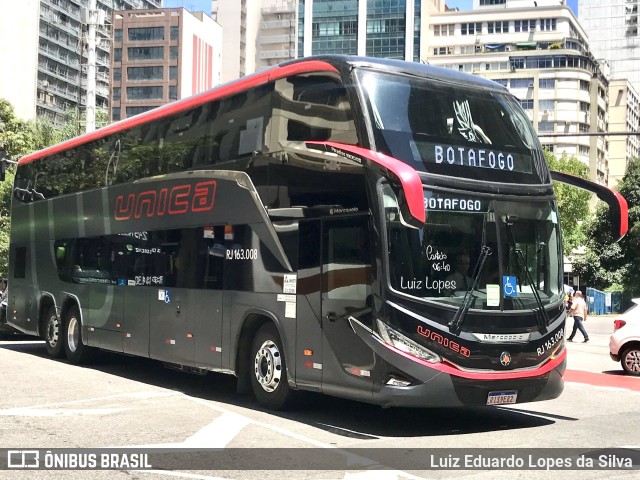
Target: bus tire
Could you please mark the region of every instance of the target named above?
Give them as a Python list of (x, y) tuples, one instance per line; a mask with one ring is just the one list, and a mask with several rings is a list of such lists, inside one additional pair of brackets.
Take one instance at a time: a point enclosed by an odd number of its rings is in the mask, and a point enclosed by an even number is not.
[(251, 384), (254, 395), (259, 404), (269, 409), (276, 410), (286, 409), (291, 403), (293, 392), (288, 384), (284, 353), (281, 340), (276, 327), (273, 323), (267, 323), (260, 327), (253, 339), (249, 361)]
[(64, 356), (65, 351), (63, 329), (61, 319), (57, 314), (54, 306), (51, 306), (48, 311), (44, 320), (44, 337), (47, 354), (51, 357), (56, 358), (60, 358)]
[(82, 327), (78, 308), (75, 306), (70, 308), (65, 316), (64, 326), (65, 336), (64, 348), (68, 360), (74, 364), (82, 364), (88, 362), (91, 355), (91, 348), (84, 344), (82, 336)]

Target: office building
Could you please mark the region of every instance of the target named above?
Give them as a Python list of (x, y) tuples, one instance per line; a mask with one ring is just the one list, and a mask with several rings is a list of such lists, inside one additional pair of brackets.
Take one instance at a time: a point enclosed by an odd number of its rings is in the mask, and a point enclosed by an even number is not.
[[(22, 0), (18, 1), (3, 1), (0, 19), (0, 41), (4, 46), (2, 56), (5, 69), (0, 78), (0, 97), (5, 98), (11, 102), (18, 117), (25, 120), (46, 119), (57, 124), (62, 124), (66, 110), (86, 105), (86, 58), (87, 14), (82, 12), (88, 5), (88, 0)], [(97, 28), (96, 107), (108, 106), (109, 86), (110, 25), (112, 10), (158, 8), (162, 0), (97, 0), (97, 7), (100, 13), (97, 17), (103, 22)]]
[(444, 0), (388, 0), (382, 1), (360, 0), (212, 0), (212, 16), (224, 28), (223, 69), (223, 80), (228, 81), (289, 59), (322, 54), (343, 54), (401, 59), (412, 61), (425, 61), (425, 37), (420, 33), (426, 31), (429, 14), (446, 9)]
[(608, 180), (608, 139), (605, 135), (581, 136), (570, 134), (583, 133), (597, 134), (608, 131), (609, 73), (606, 62), (598, 61), (590, 52), (586, 33), (569, 7), (556, 0), (537, 0), (537, 7), (527, 0), (474, 0), (474, 9), (470, 11), (444, 11), (430, 16), (428, 40), (429, 63), (483, 76), (506, 86), (520, 101), (541, 138), (544, 147), (559, 156), (564, 153), (577, 158), (588, 166), (592, 180), (606, 185)]
[(595, 57), (605, 59), (610, 63), (612, 79), (627, 79), (636, 91), (640, 93), (640, 37), (638, 20), (640, 0), (580, 0), (579, 7), (579, 20), (589, 38), (589, 46)]
[[(611, 80), (609, 84), (609, 132), (640, 132), (640, 96), (634, 87), (625, 79)], [(609, 140), (609, 186), (614, 187), (624, 176), (627, 170), (627, 166), (631, 158), (640, 158), (640, 141), (637, 135), (610, 135)]]
[(190, 13), (183, 8), (168, 9), (116, 11), (113, 16), (113, 48), (111, 60), (111, 80), (112, 98), (110, 116), (112, 120), (124, 119), (178, 99), (210, 89), (221, 82), (222, 27), (203, 12)]

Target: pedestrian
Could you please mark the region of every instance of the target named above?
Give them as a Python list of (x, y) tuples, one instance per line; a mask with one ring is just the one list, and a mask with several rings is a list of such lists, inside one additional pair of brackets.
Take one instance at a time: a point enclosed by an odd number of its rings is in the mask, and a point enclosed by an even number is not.
[(574, 323), (572, 332), (567, 341), (572, 342), (578, 328), (584, 337), (583, 343), (587, 343), (589, 340), (588, 334), (583, 324), (587, 319), (587, 307), (581, 291), (575, 290), (573, 297), (571, 307), (568, 314), (573, 316)]

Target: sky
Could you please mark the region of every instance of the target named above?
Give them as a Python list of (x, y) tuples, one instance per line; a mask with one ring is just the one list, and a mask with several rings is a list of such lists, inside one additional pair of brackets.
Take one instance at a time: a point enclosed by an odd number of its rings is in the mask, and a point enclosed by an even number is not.
[[(472, 0), (445, 0), (445, 3), (450, 7), (457, 7), (461, 10), (471, 10), (473, 2)], [(578, 12), (578, 0), (567, 0), (567, 4), (573, 11), (577, 18)]]
[(190, 11), (202, 11), (210, 15), (211, 13), (211, 0), (163, 0), (162, 7), (168, 8), (177, 7), (183, 7)]

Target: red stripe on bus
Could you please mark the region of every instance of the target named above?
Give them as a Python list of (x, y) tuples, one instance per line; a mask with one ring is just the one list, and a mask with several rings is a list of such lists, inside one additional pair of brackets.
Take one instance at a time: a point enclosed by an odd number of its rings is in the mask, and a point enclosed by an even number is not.
[(628, 204), (625, 198), (616, 191), (612, 191), (617, 200), (619, 205), (620, 211), (620, 227), (619, 234), (620, 238), (626, 235), (628, 231)]
[(408, 354), (388, 344), (381, 342), (388, 349), (408, 359), (427, 367), (452, 376), (473, 380), (491, 381), (502, 380), (507, 380), (538, 377), (545, 374), (556, 368), (563, 362), (566, 357), (567, 353), (566, 349), (557, 357), (548, 361), (537, 368), (526, 370), (502, 371), (488, 371), (484, 372), (470, 371), (464, 371), (443, 363), (431, 363)]
[(337, 73), (338, 71), (334, 66), (326, 62), (318, 60), (309, 60), (283, 66), (277, 66), (265, 71), (254, 74), (216, 88), (157, 108), (141, 114), (109, 125), (100, 129), (41, 150), (28, 155), (19, 160), (18, 165), (23, 165), (47, 156), (55, 154), (113, 134), (159, 119), (194, 108), (205, 103), (223, 98), (266, 83), (270, 81), (298, 74), (314, 72), (324, 72)]
[(424, 204), (424, 192), (422, 182), (416, 170), (404, 162), (379, 152), (352, 145), (333, 142), (323, 142), (309, 141), (308, 144), (314, 144), (323, 145), (354, 154), (367, 159), (387, 169), (395, 174), (400, 181), (405, 194), (410, 213), (414, 218), (423, 223), (427, 222)]

